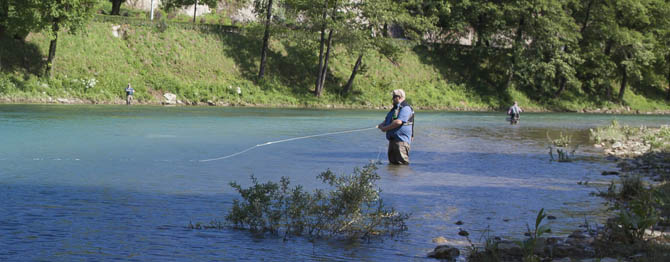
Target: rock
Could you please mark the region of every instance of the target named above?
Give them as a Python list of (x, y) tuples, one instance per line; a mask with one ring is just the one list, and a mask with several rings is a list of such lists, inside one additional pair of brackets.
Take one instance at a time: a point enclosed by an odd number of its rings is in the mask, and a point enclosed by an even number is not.
[(616, 149), (622, 148), (623, 146), (621, 142), (615, 142), (611, 147), (611, 148)]
[(112, 34), (113, 36), (118, 38), (119, 36), (120, 38), (119, 30), (121, 26), (119, 25), (112, 25)]
[(171, 105), (176, 104), (176, 100), (177, 96), (174, 94), (170, 93), (166, 93), (163, 95), (166, 100), (165, 99), (164, 104), (169, 104)]
[(594, 255), (592, 251), (589, 251), (582, 247), (576, 247), (571, 245), (563, 244), (556, 244), (550, 248), (550, 252), (552, 257), (557, 258), (572, 257), (570, 258), (587, 257), (591, 255)]
[(576, 230), (567, 237), (570, 238), (581, 238), (581, 239), (589, 237), (584, 232), (580, 230)]
[(600, 174), (604, 176), (613, 175), (617, 175), (621, 174), (617, 171), (604, 171)]
[(463, 222), (459, 220), (460, 221), (458, 221), (454, 224), (459, 225), (463, 225)]
[(67, 104), (71, 103), (71, 101), (67, 99), (63, 98), (57, 98), (56, 101), (58, 101), (60, 103)]
[(469, 236), (469, 233), (467, 231), (460, 229), (459, 230), (458, 234), (461, 236)]
[(603, 258), (594, 258), (582, 260), (582, 262), (617, 262), (624, 261), (626, 260), (621, 260), (613, 258), (607, 257)]
[(428, 257), (434, 258), (441, 259), (453, 260), (454, 259), (460, 255), (460, 251), (457, 248), (446, 245), (441, 245), (436, 247), (433, 251), (428, 254)]
[(216, 105), (213, 101), (209, 100), (208, 99), (207, 104), (210, 106), (215, 106)]
[(523, 256), (523, 251), (521, 247), (516, 243), (511, 241), (499, 241), (497, 247), (498, 247), (498, 251), (502, 258), (503, 257), (519, 257)]
[(548, 215), (547, 218), (547, 219), (551, 220), (555, 220), (556, 218), (556, 217), (552, 215)]
[(545, 242), (546, 242), (546, 244), (550, 245), (554, 245), (560, 242), (561, 242), (562, 239), (557, 237), (550, 237), (548, 238), (547, 238)]
[(575, 246), (579, 247), (591, 245), (593, 243), (594, 239), (594, 238), (584, 232), (580, 230), (577, 230), (568, 236), (568, 238), (565, 243)]
[(433, 238), (432, 241), (434, 243), (440, 244), (444, 244), (448, 242), (447, 239), (441, 236), (439, 237)]
[(607, 155), (606, 160), (611, 161), (616, 161), (620, 158), (613, 156), (608, 156)]

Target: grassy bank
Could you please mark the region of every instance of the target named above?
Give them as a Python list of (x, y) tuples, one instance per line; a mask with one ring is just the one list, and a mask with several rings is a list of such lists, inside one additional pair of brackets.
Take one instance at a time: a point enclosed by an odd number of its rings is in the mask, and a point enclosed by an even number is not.
[[(460, 80), (458, 70), (454, 70), (454, 61), (443, 59), (441, 55), (451, 50), (443, 48), (431, 49), (398, 41), (404, 51), (394, 62), (372, 51), (363, 58), (364, 70), (357, 76), (352, 93), (343, 94), (342, 88), (349, 78), (356, 56), (339, 44), (333, 52), (324, 94), (316, 99), (311, 92), (315, 79), (314, 72), (318, 63), (317, 36), (298, 35), (289, 32), (273, 38), (268, 63), (269, 71), (264, 82), (254, 82), (259, 62), (261, 30), (253, 26), (236, 33), (183, 28), (166, 23), (138, 25), (121, 25), (118, 38), (112, 34), (114, 22), (93, 21), (89, 24), (84, 33), (73, 35), (61, 33), (55, 63), (54, 78), (48, 79), (40, 78), (50, 39), (42, 33), (31, 33), (24, 42), (6, 38), (0, 39), (0, 58), (3, 62), (0, 77), (0, 102), (48, 102), (63, 98), (80, 103), (122, 103), (126, 84), (131, 83), (136, 90), (136, 102), (159, 105), (165, 92), (175, 93), (184, 104), (247, 105), (313, 107), (374, 108), (390, 105), (389, 92), (397, 88), (404, 88), (412, 104), (419, 108), (462, 110), (501, 110), (517, 99), (526, 111), (560, 110), (579, 111), (607, 108), (617, 111), (625, 111), (623, 106), (589, 100), (588, 96), (567, 89), (561, 101), (541, 102), (531, 100), (527, 92), (511, 88), (502, 94), (493, 86), (477, 85)], [(628, 92), (624, 99), (633, 111), (668, 111), (670, 107), (667, 103)]]

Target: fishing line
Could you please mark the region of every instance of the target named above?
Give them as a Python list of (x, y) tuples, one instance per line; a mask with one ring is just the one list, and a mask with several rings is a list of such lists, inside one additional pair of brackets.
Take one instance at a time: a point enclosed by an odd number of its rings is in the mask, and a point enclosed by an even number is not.
[(376, 125), (375, 127), (364, 128), (360, 129), (348, 130), (335, 132), (331, 132), (320, 134), (304, 136), (268, 142), (256, 145), (235, 153), (228, 155), (216, 158), (201, 160), (198, 162), (205, 162), (221, 160), (229, 158), (234, 156), (239, 155), (256, 148), (269, 145), (296, 140), (317, 137), (331, 135), (347, 133), (357, 132), (369, 130), (373, 129), (377, 129)]

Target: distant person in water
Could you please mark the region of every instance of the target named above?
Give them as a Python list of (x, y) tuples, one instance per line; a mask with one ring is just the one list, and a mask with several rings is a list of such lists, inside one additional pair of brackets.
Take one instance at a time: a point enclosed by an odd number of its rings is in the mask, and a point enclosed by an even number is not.
[(407, 165), (409, 162), (410, 144), (413, 139), (413, 132), (414, 112), (412, 108), (405, 100), (405, 92), (401, 89), (397, 89), (392, 92), (393, 107), (388, 113), (384, 121), (377, 126), (377, 128), (386, 133), (386, 137), (389, 142), (388, 149), (388, 159), (391, 164)]
[(135, 91), (132, 87), (130, 83), (129, 82), (125, 90), (126, 94), (126, 101), (127, 105), (130, 105), (133, 99), (134, 91)]
[(513, 124), (517, 124), (519, 120), (520, 116), (520, 113), (524, 111), (518, 106), (518, 105), (517, 101), (514, 101), (514, 104), (509, 108), (507, 113), (510, 117), (510, 123)]

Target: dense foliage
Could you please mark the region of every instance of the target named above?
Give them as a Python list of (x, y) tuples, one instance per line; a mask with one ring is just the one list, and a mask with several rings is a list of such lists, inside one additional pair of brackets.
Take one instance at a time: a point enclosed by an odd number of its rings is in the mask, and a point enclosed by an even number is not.
[(376, 188), (376, 181), (380, 179), (379, 175), (375, 172), (377, 166), (371, 163), (360, 169), (355, 169), (353, 174), (349, 175), (337, 176), (329, 170), (322, 173), (317, 177), (333, 189), (329, 190), (318, 189), (311, 193), (306, 191), (300, 186), (290, 187), (290, 180), (283, 176), (279, 184), (272, 182), (260, 183), (252, 176), (252, 187), (245, 188), (234, 182), (230, 185), (239, 192), (242, 200), (234, 200), (233, 207), (225, 219), (237, 227), (245, 228), (258, 232), (282, 233), (285, 237), (305, 234), (312, 237), (327, 236), (341, 236), (352, 239), (364, 238), (368, 239), (374, 236), (399, 233), (406, 230), (405, 222), (409, 215), (395, 211), (384, 204), (380, 194), (380, 189)]
[[(368, 71), (374, 58), (386, 59), (396, 67), (403, 66), (402, 55), (408, 43), (421, 58), (421, 63), (434, 67), (437, 81), (446, 81), (448, 85), (463, 86), (491, 107), (498, 108), (521, 96), (544, 107), (572, 110), (589, 106), (609, 107), (616, 103), (637, 108), (645, 107), (627, 94), (642, 96), (667, 108), (670, 97), (670, 1), (664, 0), (521, 0), (517, 1), (457, 0), (436, 1), (418, 0), (405, 1), (389, 0), (354, 1), (332, 0), (274, 0), (271, 13), (267, 8), (272, 2), (258, 0), (253, 2), (256, 14), (265, 25), (264, 33), (259, 34), (258, 26), (245, 26), (256, 50), (239, 64), (261, 65), (261, 73), (244, 76), (255, 85), (272, 85), (277, 78), (299, 78), (305, 80), (285, 85), (297, 85), (318, 97), (329, 92), (349, 100), (356, 99), (357, 74), (372, 78)], [(124, 1), (83, 0), (31, 1), (5, 0), (0, 5), (0, 34), (25, 36), (27, 32), (50, 31), (54, 37), (59, 29), (75, 29), (88, 22), (92, 5), (107, 3), (118, 13), (118, 5)], [(275, 58), (277, 54), (295, 58), (292, 65), (312, 68), (293, 76), (284, 75), (287, 64)], [(282, 50), (270, 43), (287, 39), (268, 41), (270, 35), (290, 38), (301, 46)], [(162, 3), (166, 11), (193, 4), (196, 0), (170, 0)], [(335, 74), (346, 69), (332, 67), (335, 59), (349, 59), (346, 77)], [(435, 83), (417, 83), (413, 93), (429, 92)], [(392, 83), (374, 82), (376, 89), (388, 89)], [(198, 3), (216, 6), (217, 0), (199, 0)], [(335, 53), (339, 47), (347, 52)], [(264, 74), (264, 82), (256, 82)]]

